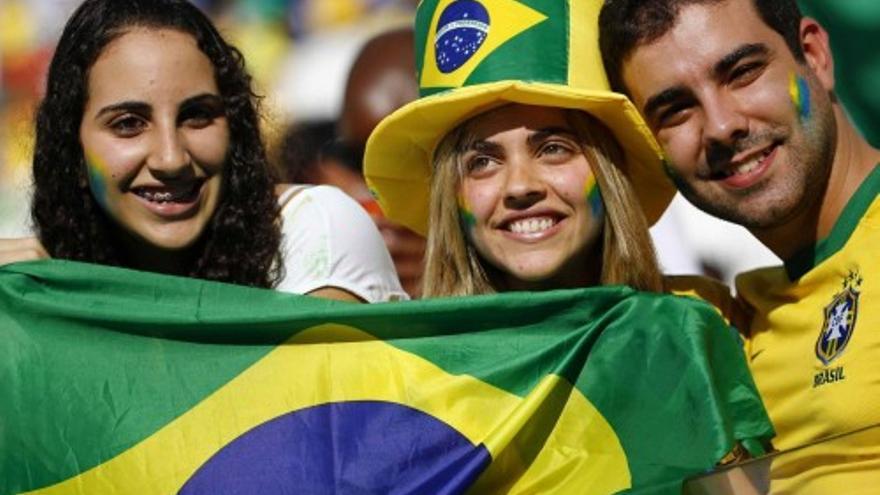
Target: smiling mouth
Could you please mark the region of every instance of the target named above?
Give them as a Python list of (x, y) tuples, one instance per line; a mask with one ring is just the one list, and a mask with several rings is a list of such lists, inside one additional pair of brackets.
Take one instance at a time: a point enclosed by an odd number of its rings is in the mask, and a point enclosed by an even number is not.
[(763, 165), (766, 159), (773, 154), (773, 153), (781, 143), (775, 142), (762, 151), (752, 156), (747, 160), (740, 163), (731, 163), (727, 170), (717, 172), (717, 178), (722, 179), (739, 176), (744, 176), (754, 171)]
[(191, 203), (198, 197), (201, 187), (204, 182), (203, 179), (190, 183), (172, 186), (152, 187), (136, 187), (131, 190), (132, 193), (150, 202), (159, 204), (176, 203)]
[(549, 216), (540, 216), (520, 219), (509, 222), (502, 227), (506, 230), (516, 234), (537, 234), (546, 231), (550, 229), (559, 223), (560, 219)]

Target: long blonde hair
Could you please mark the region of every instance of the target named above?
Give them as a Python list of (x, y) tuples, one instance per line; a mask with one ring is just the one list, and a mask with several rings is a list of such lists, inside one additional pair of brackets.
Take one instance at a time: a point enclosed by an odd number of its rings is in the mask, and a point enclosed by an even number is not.
[[(605, 285), (624, 284), (640, 290), (662, 291), (663, 283), (649, 235), (647, 222), (642, 212), (631, 184), (620, 168), (625, 162), (623, 153), (610, 131), (595, 118), (581, 111), (567, 110), (566, 117), (573, 128), (598, 184), (604, 205), (604, 224), (600, 284)], [(439, 145), (434, 155), (429, 212), (429, 231), (427, 239), (426, 264), (423, 280), (423, 297), (434, 297), (485, 294), (503, 290), (492, 280), (498, 280), (497, 269), (485, 262), (472, 244), (468, 242), (462, 229), (457, 197), (461, 182), (460, 163), (461, 152), (474, 137), (468, 120), (446, 135)]]

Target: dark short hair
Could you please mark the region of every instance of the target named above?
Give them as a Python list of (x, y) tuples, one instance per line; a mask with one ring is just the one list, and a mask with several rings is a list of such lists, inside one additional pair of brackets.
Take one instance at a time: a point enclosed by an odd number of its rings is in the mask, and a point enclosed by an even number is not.
[[(650, 43), (661, 37), (674, 27), (680, 11), (682, 7), (693, 4), (715, 4), (728, 0), (605, 0), (599, 19), (600, 43), (601, 52), (606, 71), (613, 90), (624, 93), (628, 93), (622, 78), (623, 64), (638, 46)], [(765, 24), (782, 36), (797, 61), (803, 62), (804, 58), (799, 35), (802, 14), (795, 0), (750, 0)]]
[(88, 95), (88, 77), (90, 69), (107, 45), (134, 27), (176, 30), (191, 35), (202, 52), (210, 59), (229, 125), (230, 144), (223, 175), (222, 195), (216, 211), (198, 243), (189, 276), (253, 286), (271, 287), (280, 275), (280, 229), (277, 223), (277, 203), (273, 192), (274, 178), (268, 163), (259, 129), (258, 99), (251, 89), (251, 81), (240, 52), (224, 40), (211, 22), (198, 8), (184, 0), (85, 0), (72, 15), (65, 26), (49, 68), (46, 94), (36, 114), (36, 139), (33, 163), (34, 193), (31, 212), (38, 237), (52, 257), (113, 265), (128, 266), (125, 251), (120, 247), (118, 227), (97, 204), (89, 189), (79, 131)]

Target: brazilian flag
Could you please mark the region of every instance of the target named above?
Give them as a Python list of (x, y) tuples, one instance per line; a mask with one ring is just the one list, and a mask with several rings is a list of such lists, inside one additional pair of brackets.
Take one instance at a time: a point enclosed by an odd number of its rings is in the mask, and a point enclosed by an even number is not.
[(0, 267), (0, 494), (283, 494), (618, 493), (679, 493), (682, 478), (710, 469), (739, 444), (757, 455), (773, 431), (744, 362), (738, 339), (710, 306), (698, 301), (616, 287), (366, 305), (355, 305), (269, 291), (92, 265), (50, 260)]

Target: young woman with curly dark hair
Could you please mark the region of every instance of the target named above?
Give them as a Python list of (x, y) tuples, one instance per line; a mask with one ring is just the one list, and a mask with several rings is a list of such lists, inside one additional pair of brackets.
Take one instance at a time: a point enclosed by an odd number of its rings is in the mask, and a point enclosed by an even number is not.
[(87, 0), (73, 13), (64, 30), (49, 69), (46, 95), (37, 112), (32, 213), (37, 239), (0, 240), (0, 263), (45, 257), (82, 261), (337, 298), (373, 301), (404, 297), (383, 243), (367, 216), (340, 192), (327, 188), (275, 187), (259, 131), (258, 105), (240, 52), (225, 42), (205, 14), (184, 0)]

